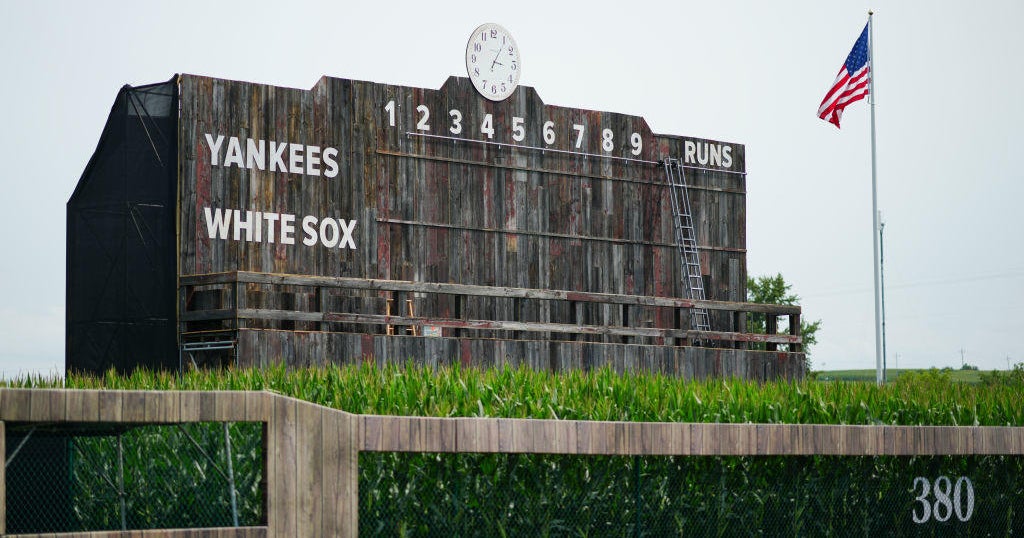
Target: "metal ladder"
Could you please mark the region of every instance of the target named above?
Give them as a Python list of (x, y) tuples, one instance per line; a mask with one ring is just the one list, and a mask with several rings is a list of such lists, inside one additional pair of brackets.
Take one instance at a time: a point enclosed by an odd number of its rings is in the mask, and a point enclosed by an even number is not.
[[(678, 159), (667, 158), (663, 162), (671, 198), (676, 244), (679, 253), (685, 284), (684, 288), (692, 300), (706, 300), (697, 248), (695, 229), (693, 223), (688, 191), (681, 163)], [(695, 331), (710, 331), (710, 322), (707, 309), (695, 307), (690, 309), (691, 325)]]

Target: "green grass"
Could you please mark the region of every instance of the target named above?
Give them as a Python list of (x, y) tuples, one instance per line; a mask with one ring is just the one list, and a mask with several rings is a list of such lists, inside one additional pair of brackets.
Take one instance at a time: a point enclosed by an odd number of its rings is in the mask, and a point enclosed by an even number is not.
[[(874, 382), (876, 378), (876, 369), (864, 369), (862, 370), (837, 370), (815, 371), (817, 381), (851, 381)], [(977, 384), (981, 383), (981, 374), (991, 374), (991, 371), (966, 370), (951, 369), (949, 370), (942, 370), (950, 375), (951, 381), (964, 383)], [(930, 371), (926, 369), (887, 369), (886, 382), (895, 381), (899, 376), (909, 372), (919, 373)]]

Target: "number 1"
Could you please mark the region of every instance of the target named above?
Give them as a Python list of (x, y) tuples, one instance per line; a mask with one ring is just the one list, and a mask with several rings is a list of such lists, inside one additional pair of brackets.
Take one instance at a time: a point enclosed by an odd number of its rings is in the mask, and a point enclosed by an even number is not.
[(389, 114), (389, 125), (394, 128), (395, 124), (395, 103), (393, 99), (386, 104), (384, 108)]

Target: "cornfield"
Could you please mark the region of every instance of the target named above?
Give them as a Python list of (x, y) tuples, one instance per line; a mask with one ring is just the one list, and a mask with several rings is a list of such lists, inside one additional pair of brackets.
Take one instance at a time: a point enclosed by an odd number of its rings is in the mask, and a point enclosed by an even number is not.
[[(362, 453), (359, 461), (360, 531), (363, 536), (660, 536), (809, 535), (1002, 536), (1024, 532), (1020, 499), (1024, 498), (1024, 460), (1014, 457), (598, 457), (515, 454), (424, 454)], [(1021, 386), (1014, 384), (980, 386), (952, 383), (938, 376), (908, 376), (884, 387), (863, 383), (773, 382), (760, 384), (736, 379), (689, 381), (648, 374), (620, 374), (607, 370), (553, 373), (521, 369), (478, 370), (455, 367), (437, 369), (368, 364), (307, 369), (228, 370), (180, 375), (139, 371), (124, 377), (110, 373), (101, 377), (69, 376), (63, 385), (75, 388), (186, 390), (267, 390), (355, 413), (404, 415), (683, 422), (1021, 426), (1024, 421)], [(20, 387), (61, 385), (58, 380), (23, 378), (10, 383)], [(259, 491), (246, 491), (245, 506), (259, 506)]]
[(447, 417), (486, 417), (591, 420), (737, 423), (947, 425), (1024, 426), (1024, 396), (1019, 383), (985, 386), (954, 383), (937, 376), (905, 376), (895, 382), (881, 387), (868, 383), (773, 382), (759, 383), (736, 379), (683, 380), (656, 374), (634, 373), (619, 374), (609, 369), (553, 373), (520, 368), (481, 370), (456, 367), (438, 368), (366, 364), (289, 370), (282, 366), (249, 370), (192, 371), (181, 375), (137, 370), (127, 377), (110, 373), (101, 377), (71, 375), (64, 381), (42, 377), (24, 377), (7, 383), (12, 387), (47, 387), (167, 390), (268, 390), (351, 413)]

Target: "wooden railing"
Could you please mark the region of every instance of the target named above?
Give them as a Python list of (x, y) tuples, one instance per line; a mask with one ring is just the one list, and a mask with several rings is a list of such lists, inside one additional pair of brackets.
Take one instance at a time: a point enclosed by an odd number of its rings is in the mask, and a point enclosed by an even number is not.
[[(521, 453), (588, 455), (763, 456), (775, 455), (900, 456), (927, 455), (1024, 455), (1024, 427), (910, 426), (661, 423), (475, 418), (440, 418), (356, 415), (267, 392), (214, 392), (0, 389), (0, 454), (6, 455), (5, 426), (10, 422), (57, 425), (92, 424), (169, 424), (189, 422), (264, 422), (266, 526), (237, 529), (208, 529), (136, 531), (131, 536), (236, 538), (358, 535), (358, 452)], [(0, 535), (4, 532), (6, 497), (4, 466), (0, 466)], [(124, 537), (120, 531), (46, 536)]]
[[(520, 333), (553, 333), (579, 336), (594, 335), (632, 339), (648, 339), (659, 345), (688, 345), (695, 341), (714, 341), (720, 346), (745, 349), (748, 343), (763, 343), (767, 351), (776, 351), (782, 343), (792, 352), (801, 352), (800, 320), (801, 308), (795, 306), (584, 292), (388, 280), (270, 274), (238, 271), (222, 273), (182, 276), (179, 282), (179, 314), (184, 333), (197, 332), (208, 327), (197, 328), (201, 322), (226, 322), (225, 328), (238, 328), (248, 320), (307, 324), (310, 330), (326, 330), (331, 324), (355, 324), (367, 332), (387, 333), (395, 327), (415, 327), (414, 334), (428, 327), (451, 330), (456, 337), (477, 331), (506, 331)], [(623, 309), (617, 319), (630, 320), (629, 309), (636, 308), (670, 312), (674, 327), (630, 326), (626, 324), (583, 323), (585, 305), (608, 305)], [(249, 285), (312, 290), (304, 301), (294, 301), (286, 308), (279, 305), (255, 307), (248, 305)], [(466, 319), (464, 305), (467, 298), (514, 299), (513, 319)], [(414, 309), (404, 306), (418, 295), (448, 295), (454, 298), (454, 316), (402, 315)], [(688, 311), (692, 307), (727, 313), (734, 331), (695, 331), (687, 329)], [(523, 321), (522, 310), (530, 310), (524, 302), (553, 301), (568, 306), (570, 322)], [(362, 298), (370, 306), (356, 309), (361, 311), (334, 311), (328, 303), (332, 291), (373, 292), (376, 296)], [(769, 334), (746, 333), (746, 316), (750, 313), (764, 314)], [(775, 334), (780, 315), (788, 318), (789, 334)], [(195, 301), (196, 293), (214, 293), (215, 297)], [(543, 311), (534, 305), (533, 312)]]

